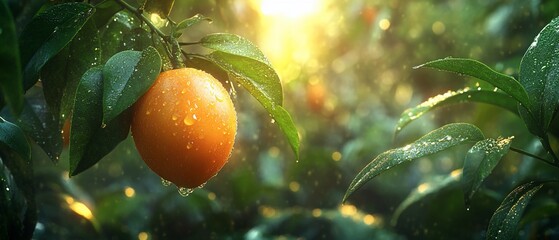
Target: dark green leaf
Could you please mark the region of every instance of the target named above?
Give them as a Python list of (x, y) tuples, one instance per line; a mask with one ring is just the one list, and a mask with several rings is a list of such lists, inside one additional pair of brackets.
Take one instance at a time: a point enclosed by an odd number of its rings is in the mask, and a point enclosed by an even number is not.
[(31, 239), (35, 228), (36, 220), (36, 208), (33, 187), (33, 174), (31, 161), (26, 161), (22, 159), (16, 154), (9, 150), (3, 149), (0, 160), (0, 209), (2, 209), (2, 214), (0, 214), (0, 238), (5, 239)]
[(276, 122), (286, 137), (297, 158), (299, 153), (299, 139), (297, 130), (288, 112), (282, 106), (283, 96), (282, 87), (279, 78), (273, 68), (261, 62), (245, 57), (234, 55), (218, 51), (216, 51), (209, 55), (212, 61), (229, 73), (230, 78), (234, 79), (241, 84), (244, 88), (248, 90), (250, 94), (258, 100)]
[[(543, 138), (549, 128), (551, 122), (556, 113), (559, 106), (559, 41), (557, 41), (559, 34), (557, 30), (559, 27), (559, 18), (556, 18), (544, 27), (527, 50), (521, 61), (520, 68), (520, 75), (519, 80), (526, 90), (532, 105), (529, 109), (533, 115), (533, 119), (535, 123), (526, 123), (529, 125), (534, 125), (538, 126), (540, 130), (536, 130), (531, 132)], [(524, 120), (530, 121), (529, 111), (524, 111), (523, 116)]]
[(489, 176), (492, 171), (502, 158), (508, 151), (513, 137), (501, 138), (496, 139), (488, 138), (478, 142), (467, 152), (464, 162), (462, 184), (466, 206), (469, 205), (470, 201), (474, 194), (481, 185), (485, 178)]
[(530, 183), (523, 184), (514, 189), (503, 201), (499, 207), (494, 213), (490, 221), (486, 239), (514, 239), (517, 234), (517, 229), (523, 213), (525, 209), (532, 197), (543, 185), (542, 183), (528, 182)]
[(413, 204), (429, 196), (438, 192), (443, 189), (450, 188), (458, 185), (462, 175), (462, 170), (456, 170), (451, 172), (448, 176), (440, 176), (436, 177), (429, 181), (421, 184), (411, 192), (401, 204), (397, 207), (391, 220), (391, 225), (396, 225), (399, 217), (403, 211)]
[(524, 106), (531, 106), (526, 92), (520, 83), (512, 77), (495, 71), (484, 64), (478, 61), (470, 59), (452, 58), (446, 58), (429, 62), (425, 64), (416, 67), (414, 68), (428, 67), (453, 72), (470, 76), (489, 83), (495, 86), (511, 96)]
[(398, 132), (411, 122), (426, 113), (436, 108), (458, 103), (469, 102), (478, 102), (485, 103), (501, 107), (518, 115), (517, 103), (513, 98), (508, 95), (499, 92), (482, 90), (471, 90), (467, 88), (456, 91), (448, 91), (448, 92), (431, 98), (417, 106), (406, 110), (401, 115), (397, 125), (396, 132)]
[(27, 160), (31, 159), (31, 149), (29, 143), (25, 134), (21, 128), (16, 125), (1, 118), (0, 119), (0, 142), (1, 142), (20, 155), (23, 159)]
[(37, 80), (38, 73), (41, 69), (50, 59), (61, 51), (74, 37), (95, 11), (92, 5), (81, 3), (66, 3), (52, 6), (39, 14), (28, 24), (22, 33), (20, 39), (20, 50), (23, 66), (24, 64), (24, 90), (29, 89)]
[(70, 131), (70, 175), (73, 176), (87, 169), (95, 164), (111, 151), (122, 141), (127, 137), (129, 131), (130, 117), (129, 111), (121, 114), (105, 125), (102, 124), (103, 114), (103, 67), (95, 67), (86, 72), (78, 85), (76, 97), (75, 108), (73, 113)]
[(10, 11), (5, 1), (0, 1), (0, 28), (2, 31), (0, 35), (0, 61), (0, 89), (4, 100), (13, 112), (17, 114), (21, 111), (23, 104), (23, 90), (19, 50), (14, 20)]
[(103, 122), (108, 123), (117, 116), (134, 104), (151, 86), (156, 79), (160, 72), (162, 63), (161, 58), (156, 49), (150, 46), (141, 52), (128, 50), (119, 53), (113, 56), (106, 64), (103, 69), (104, 82), (103, 103)]
[(233, 55), (245, 57), (264, 63), (270, 67), (272, 67), (268, 60), (260, 50), (252, 43), (246, 39), (234, 34), (224, 33), (214, 33), (216, 34), (211, 34), (204, 37), (200, 40), (202, 45), (207, 48), (226, 53)]
[(82, 28), (71, 42), (58, 54), (49, 61), (43, 68), (41, 72), (41, 78), (43, 85), (47, 103), (54, 114), (61, 114), (62, 121), (69, 115), (73, 105), (77, 85), (83, 74), (90, 68), (99, 64), (101, 60), (100, 41), (97, 29), (92, 21), (88, 21)]
[(113, 16), (105, 27), (99, 29), (104, 29), (101, 36), (102, 63), (106, 62), (110, 58), (115, 54), (123, 50), (124, 33), (129, 33), (133, 28), (139, 27), (139, 23), (131, 14), (126, 11), (119, 11)]
[(7, 117), (8, 120), (18, 124), (45, 152), (52, 161), (56, 162), (58, 159), (62, 151), (62, 145), (61, 128), (58, 116), (51, 113), (47, 107), (43, 94), (42, 88), (34, 87), (27, 91), (22, 112), (19, 117), (16, 118), (4, 110), (2, 111), (2, 115)]
[(433, 154), (452, 147), (466, 142), (477, 141), (484, 139), (483, 133), (475, 126), (467, 123), (453, 123), (434, 130), (414, 142), (403, 147), (390, 150), (379, 155), (358, 173), (349, 186), (343, 199), (344, 201), (354, 192), (367, 182), (381, 173), (393, 167), (406, 162)]
[(123, 9), (122, 8), (116, 1), (110, 0), (104, 0), (104, 1), (96, 5), (95, 4), (96, 11), (92, 18), (95, 23), (95, 25), (99, 27), (100, 28), (106, 25), (111, 18), (118, 12)]
[(142, 51), (152, 45), (153, 45), (152, 35), (147, 31), (143, 28), (139, 27), (135, 28), (128, 32), (124, 34), (122, 41), (121, 51), (128, 50)]
[(189, 27), (202, 21), (206, 21), (210, 22), (212, 21), (211, 19), (200, 14), (197, 14), (192, 17), (183, 20), (177, 24), (176, 29), (175, 31), (179, 31), (183, 29), (185, 29)]

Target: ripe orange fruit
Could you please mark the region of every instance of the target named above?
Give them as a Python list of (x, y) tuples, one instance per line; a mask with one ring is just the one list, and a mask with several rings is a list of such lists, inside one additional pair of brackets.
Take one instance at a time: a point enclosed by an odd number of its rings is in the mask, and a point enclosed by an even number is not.
[(131, 129), (134, 141), (139, 153), (147, 165), (156, 173), (164, 179), (174, 183), (177, 187), (192, 188), (197, 187), (203, 184), (212, 177), (225, 165), (232, 151), (237, 127), (236, 111), (229, 95), (225, 88), (211, 75), (203, 71), (191, 68), (182, 68), (163, 72), (158, 77), (150, 89), (135, 103)]

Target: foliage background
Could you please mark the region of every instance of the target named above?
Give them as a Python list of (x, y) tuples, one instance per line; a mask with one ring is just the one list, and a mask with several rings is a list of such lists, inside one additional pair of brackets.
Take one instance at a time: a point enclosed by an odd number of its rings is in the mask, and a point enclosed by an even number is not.
[[(377, 238), (466, 236), (470, 238), (481, 238), (493, 211), (507, 192), (529, 171), (547, 174), (545, 168), (534, 161), (514, 153), (509, 153), (485, 184), (493, 190), (478, 195), (469, 211), (465, 207), (460, 189), (450, 189), (413, 205), (403, 213), (397, 225), (390, 225), (390, 218), (401, 201), (419, 184), (460, 167), (462, 163), (460, 150), (443, 153), (399, 167), (370, 182), (352, 196), (347, 204), (340, 205), (345, 190), (357, 172), (374, 157), (385, 150), (409, 142), (443, 124), (459, 120), (476, 124), (490, 137), (515, 135), (515, 146), (536, 152), (538, 149), (518, 118), (509, 112), (485, 105), (458, 105), (438, 110), (413, 123), (398, 135), (394, 136), (396, 121), (402, 111), (440, 93), (466, 85), (477, 86), (475, 80), (435, 71), (413, 70), (413, 66), (449, 56), (477, 59), (506, 74), (517, 75), (520, 58), (541, 28), (559, 14), (559, 3), (551, 0), (458, 0), (454, 1), (420, 0), (415, 1), (393, 0), (316, 1), (315, 10), (300, 16), (264, 11), (265, 0), (240, 1), (228, 0), (211, 1), (177, 0), (172, 15), (175, 20), (200, 13), (213, 19), (212, 24), (200, 24), (183, 36), (183, 41), (194, 41), (211, 32), (231, 32), (248, 38), (259, 46), (279, 73), (283, 83), (286, 108), (292, 115), (301, 135), (301, 156), (297, 163), (278, 129), (263, 109), (246, 93), (239, 89), (234, 99), (239, 114), (237, 139), (232, 157), (222, 171), (202, 188), (185, 198), (180, 196), (174, 187), (163, 186), (159, 177), (150, 171), (139, 157), (130, 137), (92, 169), (69, 179), (64, 159), (54, 166), (41, 151), (34, 151), (38, 214), (34, 239), (68, 238), (90, 239), (107, 238), (171, 239), (184, 237), (219, 238), (303, 237), (307, 239), (359, 237), (363, 239)], [(551, 217), (536, 225), (524, 224), (523, 237), (545, 228), (550, 235), (558, 230)], [(555, 191), (543, 191), (550, 206), (557, 206)]]

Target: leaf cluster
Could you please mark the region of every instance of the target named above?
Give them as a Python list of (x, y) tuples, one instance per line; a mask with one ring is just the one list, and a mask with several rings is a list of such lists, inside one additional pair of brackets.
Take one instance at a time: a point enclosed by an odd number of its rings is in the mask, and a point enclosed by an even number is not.
[[(559, 108), (559, 63), (559, 55), (557, 54), (559, 34), (556, 30), (559, 26), (559, 18), (555, 18), (538, 34), (524, 55), (521, 61), (519, 79), (497, 72), (481, 62), (472, 59), (446, 58), (429, 62), (414, 68), (431, 68), (456, 73), (474, 78), (492, 85), (495, 89), (488, 89), (480, 87), (476, 89), (466, 88), (437, 95), (418, 105), (403, 112), (397, 124), (396, 133), (400, 132), (408, 124), (431, 110), (458, 103), (479, 102), (494, 105), (514, 113), (523, 120), (528, 131), (540, 140), (542, 148), (549, 154), (545, 157), (539, 157), (510, 146), (515, 136), (492, 138), (486, 138), (479, 128), (471, 124), (463, 123), (452, 123), (434, 130), (406, 146), (386, 151), (375, 158), (357, 174), (346, 191), (343, 201), (370, 180), (395, 166), (445, 150), (460, 144), (467, 144), (471, 146), (465, 154), (462, 168), (454, 171), (446, 178), (420, 184), (400, 205), (393, 216), (392, 223), (396, 224), (401, 213), (414, 203), (445, 188), (460, 186), (463, 190), (464, 200), (468, 209), (474, 195), (479, 191), (484, 181), (508, 152), (512, 150), (540, 160), (556, 169), (559, 168), (559, 160), (550, 143), (550, 138), (556, 137), (552, 124)], [(510, 239), (517, 235), (518, 226), (529, 201), (544, 184), (558, 180), (536, 179), (516, 186), (505, 198), (490, 220), (486, 237), (490, 239)]]

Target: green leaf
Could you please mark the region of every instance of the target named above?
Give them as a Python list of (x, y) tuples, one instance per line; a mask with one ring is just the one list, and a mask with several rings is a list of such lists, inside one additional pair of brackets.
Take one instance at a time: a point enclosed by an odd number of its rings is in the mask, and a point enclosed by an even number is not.
[(95, 164), (111, 151), (122, 141), (127, 137), (131, 118), (130, 112), (124, 112), (105, 125), (102, 124), (103, 114), (103, 67), (95, 67), (87, 71), (82, 78), (77, 89), (75, 108), (73, 113), (70, 131), (70, 145), (69, 149), (70, 161), (70, 175), (73, 176), (87, 169)]
[(393, 167), (406, 162), (433, 154), (452, 147), (466, 142), (477, 141), (484, 139), (483, 133), (475, 126), (467, 123), (452, 123), (432, 131), (414, 142), (403, 147), (390, 150), (379, 155), (375, 158), (366, 166), (361, 170), (353, 180), (347, 190), (343, 199), (344, 203), (349, 196), (367, 182), (381, 173), (388, 170)]
[(33, 18), (23, 31), (20, 37), (20, 47), (21, 59), (24, 66), (23, 85), (25, 90), (29, 89), (37, 81), (39, 72), (44, 65), (53, 57), (63, 49), (74, 37), (95, 11), (94, 7), (88, 4), (82, 3), (65, 3), (52, 6)]
[(17, 154), (12, 151), (2, 148), (0, 162), (0, 209), (2, 209), (2, 213), (0, 216), (0, 238), (5, 239), (31, 239), (35, 228), (37, 216), (36, 215), (36, 208), (33, 184), (33, 174), (31, 161), (27, 161), (20, 158)]
[(168, 17), (171, 11), (174, 4), (174, 0), (144, 0), (143, 3), (143, 9), (148, 12), (151, 13), (155, 13), (159, 15), (160, 17), (164, 19)]
[(61, 120), (64, 120), (70, 113), (72, 109), (77, 86), (83, 74), (90, 68), (99, 64), (101, 60), (100, 41), (97, 29), (92, 21), (88, 21), (69, 44), (46, 64), (41, 72), (41, 78), (43, 85), (47, 103), (54, 114), (61, 114)]
[(128, 50), (142, 51), (148, 47), (153, 45), (152, 35), (147, 31), (144, 28), (138, 27), (131, 30), (124, 34), (124, 36), (122, 40), (121, 51)]
[(58, 115), (55, 115), (47, 109), (42, 89), (38, 88), (32, 88), (28, 91), (26, 100), (24, 102), (24, 107), (19, 117), (12, 120), (20, 126), (45, 152), (52, 161), (57, 162), (62, 151), (62, 146), (63, 146)]
[(533, 120), (526, 114), (530, 113), (525, 111), (522, 115), (525, 121), (535, 121), (535, 123), (527, 122), (527, 125), (536, 125), (539, 129), (531, 129), (533, 133), (543, 138), (548, 131), (551, 122), (556, 113), (559, 106), (559, 41), (557, 41), (559, 34), (557, 30), (559, 27), (559, 18), (556, 18), (544, 27), (527, 50), (520, 63), (520, 72), (519, 80), (526, 90), (532, 105), (529, 109), (533, 115)]
[(200, 40), (202, 46), (218, 51), (229, 54), (249, 58), (258, 61), (267, 65), (271, 68), (271, 65), (268, 60), (260, 50), (259, 48), (252, 43), (246, 39), (240, 36), (234, 34), (224, 33), (214, 33), (216, 34), (211, 34), (204, 37)]
[(200, 14), (197, 14), (187, 19), (185, 19), (178, 23), (175, 31), (179, 31), (185, 29), (202, 21), (205, 21), (212, 22), (212, 19), (211, 19)]
[(104, 1), (96, 5), (95, 4), (96, 11), (94, 15), (93, 14), (92, 19), (99, 28), (106, 25), (116, 13), (122, 10), (122, 8), (116, 1), (110, 0), (104, 0)]
[(244, 88), (248, 90), (251, 95), (257, 99), (268, 112), (278, 125), (286, 137), (297, 158), (299, 154), (299, 139), (297, 130), (288, 112), (282, 107), (283, 97), (282, 87), (279, 78), (273, 68), (264, 63), (250, 58), (234, 55), (218, 51), (216, 51), (209, 55), (210, 60), (229, 73), (230, 78), (234, 79), (241, 84)]
[(468, 88), (456, 91), (448, 91), (447, 93), (441, 94), (431, 98), (417, 106), (406, 110), (401, 115), (397, 125), (396, 132), (397, 133), (403, 129), (407, 125), (424, 114), (436, 108), (458, 103), (471, 102), (478, 102), (485, 103), (500, 107), (510, 111), (518, 115), (518, 110), (516, 101), (508, 95), (499, 92), (483, 90), (472, 90)]
[(23, 92), (20, 56), (14, 20), (10, 11), (5, 1), (0, 1), (0, 28), (2, 31), (0, 35), (0, 61), (0, 89), (4, 100), (13, 112), (17, 114), (21, 111), (23, 104)]
[(511, 96), (524, 106), (531, 106), (531, 103), (526, 92), (520, 83), (512, 77), (495, 71), (484, 64), (478, 61), (470, 59), (452, 58), (446, 58), (429, 62), (413, 68), (415, 69), (425, 67), (435, 68), (436, 69), (453, 72), (470, 76), (489, 83), (500, 89)]
[(103, 103), (103, 122), (107, 123), (111, 121), (117, 116), (134, 104), (151, 86), (156, 79), (160, 72), (162, 63), (161, 58), (156, 49), (150, 46), (143, 51), (133, 51), (129, 50), (118, 53), (108, 60), (103, 69), (104, 82)]
[(129, 33), (133, 28), (139, 27), (139, 23), (131, 14), (126, 11), (119, 11), (113, 16), (105, 27), (99, 29), (104, 29), (101, 36), (102, 63), (104, 63), (115, 54), (123, 50), (123, 42), (125, 39), (124, 33)]
[(25, 160), (31, 160), (31, 148), (26, 136), (22, 129), (16, 125), (12, 123), (7, 121), (0, 117), (0, 142), (1, 142), (17, 153)]
[(496, 139), (488, 138), (478, 142), (467, 152), (464, 162), (462, 183), (462, 187), (464, 192), (464, 197), (466, 205), (470, 205), (470, 200), (481, 185), (485, 178), (487, 178), (502, 158), (509, 150), (511, 142), (514, 137), (510, 137), (508, 138), (498, 138)]
[(462, 170), (453, 170), (449, 175), (445, 176), (438, 176), (429, 181), (425, 182), (417, 186), (396, 209), (390, 223), (394, 226), (396, 225), (400, 215), (410, 206), (415, 203), (425, 198), (438, 192), (443, 189), (450, 188), (458, 185), (462, 175)]
[(528, 182), (517, 187), (511, 192), (507, 196), (500, 205), (491, 218), (487, 232), (486, 239), (514, 239), (517, 234), (517, 229), (523, 213), (525, 209), (532, 197), (543, 185), (542, 183)]

